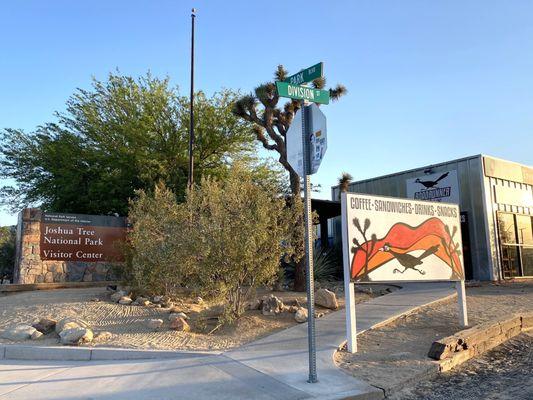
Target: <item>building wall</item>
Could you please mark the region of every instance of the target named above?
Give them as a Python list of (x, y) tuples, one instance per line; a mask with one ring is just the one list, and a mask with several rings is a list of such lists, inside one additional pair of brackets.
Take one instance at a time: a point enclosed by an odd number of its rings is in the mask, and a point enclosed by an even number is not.
[(23, 284), (65, 282), (82, 282), (115, 280), (112, 270), (114, 264), (106, 262), (81, 262), (46, 260), (41, 260), (40, 255), (41, 220), (41, 210), (32, 208), (28, 208), (19, 213), (17, 229), (17, 235), (16, 258), (13, 283)]
[(500, 242), (498, 233), (497, 218), (497, 212), (503, 212), (527, 215), (533, 215), (533, 168), (493, 157), (484, 156), (483, 160), (485, 196), (487, 207), (487, 214), (489, 237), (491, 245), (491, 254), (492, 261), (495, 266), (495, 277), (502, 279), (500, 265), (501, 265)]

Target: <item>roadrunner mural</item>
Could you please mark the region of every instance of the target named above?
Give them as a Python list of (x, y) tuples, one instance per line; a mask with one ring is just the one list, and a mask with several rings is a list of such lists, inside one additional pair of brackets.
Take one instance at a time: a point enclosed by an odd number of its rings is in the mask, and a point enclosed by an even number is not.
[(429, 256), (434, 255), (444, 262), (451, 270), (451, 280), (464, 279), (460, 258), (461, 254), (460, 244), (454, 240), (459, 228), (455, 225), (451, 226), (444, 224), (439, 218), (433, 217), (416, 226), (411, 226), (403, 222), (399, 222), (393, 225), (385, 236), (378, 239), (374, 233), (368, 238), (367, 233), (372, 222), (367, 217), (362, 227), (358, 217), (352, 220), (361, 240), (354, 237), (352, 240), (353, 246), (351, 250), (354, 255), (351, 266), (351, 272), (352, 278), (358, 281), (371, 281), (369, 274), (379, 268), (383, 268), (393, 260), (397, 261), (394, 265), (398, 264), (404, 269), (394, 268), (391, 273), (402, 274), (409, 270), (415, 271), (423, 276), (431, 267), (431, 262), (425, 263)]

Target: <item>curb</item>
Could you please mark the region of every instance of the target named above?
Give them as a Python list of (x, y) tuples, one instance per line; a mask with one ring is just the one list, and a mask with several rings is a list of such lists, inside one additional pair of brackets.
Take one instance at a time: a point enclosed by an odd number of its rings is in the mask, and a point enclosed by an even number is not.
[(95, 361), (118, 360), (166, 359), (175, 359), (212, 356), (221, 354), (221, 352), (199, 352), (177, 351), (153, 350), (120, 349), (106, 348), (61, 347), (55, 346), (43, 346), (43, 347), (24, 345), (0, 345), (0, 359), (13, 360), (41, 360), (64, 361)]

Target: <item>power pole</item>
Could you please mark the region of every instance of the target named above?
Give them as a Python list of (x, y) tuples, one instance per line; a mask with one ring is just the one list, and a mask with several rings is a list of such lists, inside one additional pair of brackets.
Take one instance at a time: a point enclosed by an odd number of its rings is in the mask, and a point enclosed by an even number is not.
[(189, 160), (188, 183), (188, 189), (191, 190), (194, 182), (193, 171), (194, 165), (193, 156), (194, 134), (194, 39), (196, 10), (193, 7), (191, 15), (191, 56), (190, 85), (190, 121), (189, 144), (188, 152)]

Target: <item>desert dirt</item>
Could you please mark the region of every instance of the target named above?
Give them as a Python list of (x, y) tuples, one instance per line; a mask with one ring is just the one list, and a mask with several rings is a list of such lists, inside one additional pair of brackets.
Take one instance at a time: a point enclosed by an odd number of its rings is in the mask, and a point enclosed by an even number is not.
[[(436, 370), (433, 361), (426, 356), (432, 342), (443, 337), (449, 336), (463, 329), (459, 323), (457, 300), (453, 299), (425, 307), (415, 313), (402, 317), (387, 325), (358, 335), (358, 353), (352, 354), (342, 351), (335, 354), (335, 362), (347, 372), (374, 385), (383, 389), (387, 393), (395, 392), (401, 387), (413, 386), (425, 375), (429, 376)], [(484, 284), (479, 287), (467, 287), (467, 304), (470, 326), (496, 318), (510, 316), (515, 313), (533, 310), (533, 281), (496, 284)], [(445, 373), (440, 375), (441, 379), (447, 380)], [(408, 395), (400, 398), (412, 398)]]
[[(182, 332), (170, 330), (168, 326), (169, 309), (130, 305), (120, 305), (109, 300), (109, 292), (104, 288), (91, 288), (87, 289), (71, 289), (25, 292), (0, 297), (0, 331), (9, 326), (19, 324), (30, 324), (42, 317), (48, 317), (58, 320), (67, 317), (80, 318), (88, 322), (95, 332), (108, 331), (113, 335), (106, 341), (94, 340), (89, 346), (154, 349), (165, 349), (214, 351), (234, 348), (281, 330), (286, 329), (297, 324), (292, 313), (286, 311), (276, 316), (263, 316), (260, 310), (247, 311), (244, 316), (233, 325), (221, 328), (210, 334), (208, 333), (217, 325), (216, 318), (211, 318), (208, 326), (195, 326), (195, 320), (191, 324), (192, 332)], [(279, 297), (287, 305), (292, 305), (296, 299), (305, 307), (305, 293), (284, 291), (276, 292), (262, 290), (257, 292), (257, 297), (273, 294)], [(19, 342), (28, 345), (58, 345), (58, 339), (55, 334), (51, 334), (40, 340)], [(155, 330), (146, 326), (147, 320), (156, 318), (162, 319), (165, 323), (161, 329)], [(183, 311), (187, 313), (192, 310), (203, 308), (192, 304), (183, 304)], [(367, 300), (374, 296), (362, 293), (357, 296), (360, 302)], [(340, 288), (337, 293), (340, 308), (345, 305)], [(318, 306), (316, 312), (327, 313), (332, 311)], [(11, 343), (7, 340), (0, 338), (0, 342)], [(98, 303), (90, 300), (94, 298), (99, 298)]]

